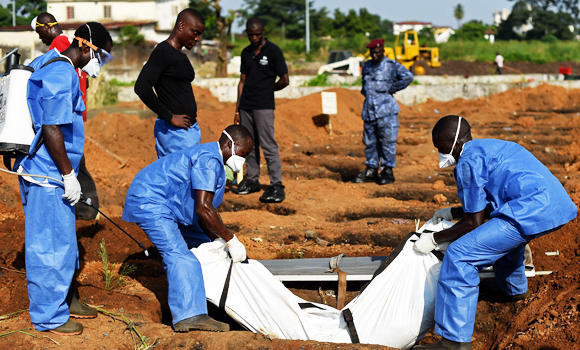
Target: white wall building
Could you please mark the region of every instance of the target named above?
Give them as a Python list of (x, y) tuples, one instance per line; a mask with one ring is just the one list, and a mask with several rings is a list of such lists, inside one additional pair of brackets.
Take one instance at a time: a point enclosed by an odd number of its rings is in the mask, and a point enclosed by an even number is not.
[[(143, 35), (146, 41), (159, 42), (166, 39), (173, 27), (178, 13), (189, 6), (189, 0), (114, 0), (98, 1), (76, 0), (47, 0), (47, 12), (53, 14), (61, 26), (65, 35), (73, 37), (76, 28), (86, 22), (93, 21), (102, 23), (109, 31), (114, 41), (118, 40), (120, 29), (127, 25), (131, 25), (139, 28), (139, 33)], [(5, 50), (16, 47), (29, 52), (30, 56), (34, 57), (45, 51), (47, 47), (41, 43), (35, 31), (28, 25), (22, 25), (13, 27), (0, 27), (0, 46)]]
[(432, 24), (431, 22), (409, 21), (403, 21), (405, 22), (400, 22), (394, 23), (393, 27), (393, 31), (394, 35), (397, 35), (402, 32), (409, 30), (414, 30), (418, 32), (422, 29), (425, 28), (432, 28)]
[(157, 31), (170, 31), (174, 25), (177, 14), (183, 9), (188, 7), (188, 0), (114, 0), (98, 1), (76, 0), (47, 0), (47, 12), (52, 13), (61, 23), (72, 22), (80, 22), (95, 21), (103, 23), (110, 21), (148, 21), (153, 20), (157, 22)]

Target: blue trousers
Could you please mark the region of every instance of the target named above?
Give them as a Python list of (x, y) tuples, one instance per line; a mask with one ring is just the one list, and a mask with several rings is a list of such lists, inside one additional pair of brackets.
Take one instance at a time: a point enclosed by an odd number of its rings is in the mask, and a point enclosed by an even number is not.
[(67, 200), (63, 199), (64, 189), (60, 187), (52, 188), (32, 184), (20, 178), (20, 187), (25, 216), (25, 261), (29, 303), (29, 312), (32, 323), (37, 331), (43, 331), (54, 329), (66, 323), (69, 318), (69, 310), (65, 300), (70, 287), (75, 270), (78, 266), (78, 252), (75, 221), (75, 212)]
[(157, 159), (161, 158), (176, 151), (182, 150), (200, 144), (201, 140), (201, 132), (198, 123), (196, 123), (188, 129), (178, 128), (161, 119), (157, 119), (155, 123), (154, 132), (156, 144)]
[(363, 137), (363, 141), (365, 148), (366, 163), (367, 167), (376, 168), (387, 166), (388, 167), (396, 167), (396, 144), (399, 126), (398, 115), (394, 114), (371, 121), (364, 121)]
[[(201, 266), (194, 254), (189, 250), (179, 225), (173, 219), (161, 217), (152, 217), (150, 221), (138, 224), (144, 231), (160, 252), (167, 275), (168, 285), (168, 302), (172, 316), (173, 324), (193, 316), (207, 313), (206, 297)], [(186, 235), (192, 239), (194, 233), (189, 231)], [(186, 231), (191, 230), (191, 226), (182, 226)]]
[(524, 247), (533, 238), (538, 237), (553, 230), (531, 236), (524, 235), (508, 221), (502, 218), (493, 218), (485, 223), (451, 243), (445, 253), (438, 282), (435, 315), (435, 333), (449, 340), (460, 342), (470, 342), (472, 337), (477, 306), (480, 279), (478, 273), (480, 269), (493, 265), (496, 279), (500, 288), (508, 295), (516, 295), (525, 293), (528, 289), (527, 279), (525, 275), (524, 258)]

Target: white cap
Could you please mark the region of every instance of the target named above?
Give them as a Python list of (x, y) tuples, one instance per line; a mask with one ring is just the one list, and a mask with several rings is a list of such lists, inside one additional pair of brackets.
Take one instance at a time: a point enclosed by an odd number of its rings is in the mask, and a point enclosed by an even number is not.
[(31, 22), (31, 27), (33, 31), (36, 31), (36, 25), (38, 16), (37, 16), (33, 18)]

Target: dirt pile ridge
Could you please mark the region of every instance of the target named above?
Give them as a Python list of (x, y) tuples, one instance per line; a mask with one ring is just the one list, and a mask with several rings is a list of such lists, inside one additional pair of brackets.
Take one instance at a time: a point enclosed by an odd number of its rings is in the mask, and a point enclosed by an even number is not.
[[(500, 138), (520, 143), (540, 159), (564, 185), (576, 204), (580, 204), (580, 91), (544, 85), (534, 88), (516, 89), (486, 98), (471, 100), (457, 99), (447, 102), (430, 101), (416, 106), (401, 106), (395, 185), (353, 184), (349, 182), (365, 165), (360, 114), (363, 98), (358, 90), (336, 89), (339, 115), (331, 116), (332, 136), (328, 131), (328, 117), (321, 115), (320, 93), (293, 100), (279, 100), (276, 109), (276, 137), (280, 147), (287, 198), (282, 204), (266, 205), (259, 202), (260, 193), (238, 196), (228, 191), (219, 210), (224, 221), (246, 246), (250, 257), (256, 259), (324, 257), (345, 253), (350, 256), (387, 255), (407, 232), (414, 231), (414, 219), (426, 220), (440, 207), (459, 204), (451, 169), (437, 169), (437, 156), (431, 143), (431, 129), (437, 119), (447, 114), (459, 114), (470, 120), (475, 138)], [(324, 343), (272, 340), (240, 330), (224, 334), (197, 332), (178, 336), (171, 331), (167, 297), (167, 282), (159, 256), (145, 258), (139, 248), (109, 223), (101, 219), (97, 222), (81, 221), (77, 222), (81, 270), (78, 277), (82, 299), (114, 312), (122, 312), (140, 325), (141, 332), (150, 339), (158, 339), (158, 348), (192, 347), (203, 349), (241, 348), (280, 349), (330, 349), (381, 348), (377, 346), (336, 345)], [(580, 334), (578, 304), (580, 273), (579, 221), (575, 220), (559, 231), (531, 242), (536, 270), (554, 270), (552, 275), (529, 279), (531, 297), (525, 301), (506, 303), (497, 292), (482, 285), (473, 343), (475, 349), (504, 348), (577, 348)], [(120, 221), (125, 194), (135, 174), (155, 159), (153, 129), (155, 121), (141, 103), (125, 103), (98, 111), (86, 124), (86, 160), (98, 187), (102, 209), (139, 240), (151, 246), (144, 233), (135, 225)], [(24, 220), (16, 178), (0, 172), (0, 311), (0, 315), (27, 308), (24, 254)], [(96, 320), (82, 321), (86, 332), (80, 337), (53, 337), (61, 346), (35, 331), (36, 338), (19, 333), (0, 339), (2, 347), (69, 348), (132, 348), (131, 337), (119, 323), (101, 314)], [(200, 112), (198, 117), (204, 142), (215, 141), (222, 129), (233, 121), (234, 104), (220, 102), (206, 89), (194, 88)], [(106, 241), (110, 259), (117, 270), (129, 264), (137, 270), (113, 291), (105, 291), (98, 249), (101, 239)], [(27, 312), (0, 322), (0, 333), (31, 327)], [(320, 303), (317, 286), (293, 286), (293, 293)], [(331, 246), (322, 246), (305, 238), (305, 231), (313, 231)], [(263, 163), (261, 182), (264, 187), (269, 181)], [(349, 298), (356, 295), (357, 285), (350, 285)], [(335, 289), (334, 285), (322, 285), (322, 290)], [(543, 253), (559, 251), (558, 256), (548, 256)]]

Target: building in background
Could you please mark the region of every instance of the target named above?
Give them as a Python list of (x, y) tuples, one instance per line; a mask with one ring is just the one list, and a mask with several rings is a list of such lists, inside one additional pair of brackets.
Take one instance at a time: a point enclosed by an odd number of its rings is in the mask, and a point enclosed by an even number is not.
[(402, 22), (398, 22), (394, 23), (393, 28), (393, 35), (397, 35), (402, 32), (409, 30), (414, 30), (418, 32), (422, 29), (425, 28), (432, 28), (432, 24), (431, 22), (409, 21), (406, 21)]
[[(118, 40), (120, 30), (125, 26), (130, 25), (139, 29), (139, 34), (143, 35), (146, 41), (156, 43), (166, 39), (173, 28), (177, 14), (182, 10), (188, 7), (189, 0), (118, 0), (98, 1), (76, 0), (47, 0), (47, 12), (53, 14), (60, 24), (65, 35), (72, 37), (76, 28), (86, 22), (93, 21), (102, 23), (109, 31), (114, 42)], [(42, 44), (34, 30), (28, 25), (11, 27), (0, 27), (0, 53), (18, 46), (25, 57), (35, 57), (46, 51), (47, 47)]]

